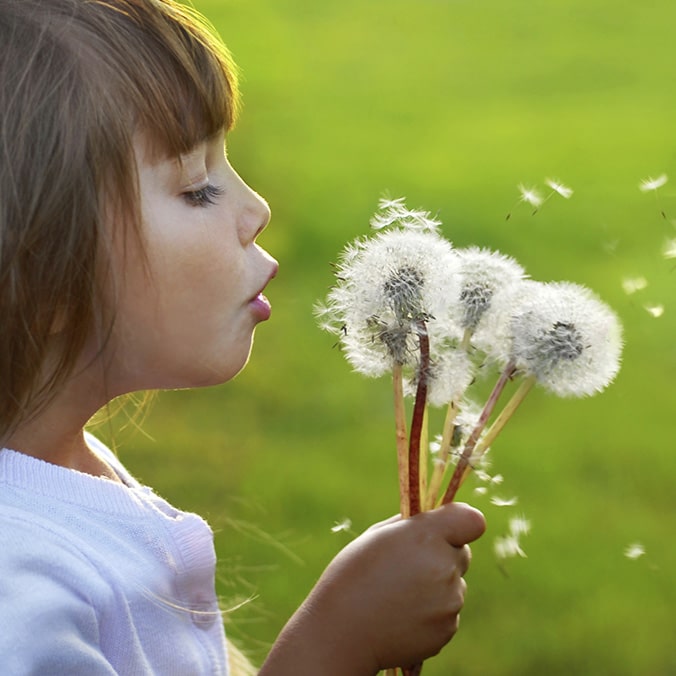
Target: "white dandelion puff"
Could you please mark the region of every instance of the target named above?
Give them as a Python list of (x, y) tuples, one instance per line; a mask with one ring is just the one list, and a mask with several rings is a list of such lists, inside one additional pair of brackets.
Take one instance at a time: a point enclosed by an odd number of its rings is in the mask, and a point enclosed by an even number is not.
[(622, 288), (624, 292), (628, 295), (632, 295), (638, 291), (644, 290), (648, 285), (648, 280), (644, 277), (640, 276), (638, 277), (624, 278), (622, 281)]
[(649, 177), (643, 180), (639, 184), (639, 190), (643, 192), (649, 192), (657, 190), (666, 184), (668, 180), (668, 176), (666, 174), (662, 174), (655, 178)]
[(520, 194), (520, 201), (524, 202), (536, 208), (542, 205), (544, 200), (538, 191), (533, 187), (528, 187), (523, 184), (518, 184), (518, 190)]
[(535, 378), (538, 383), (558, 396), (585, 396), (603, 390), (614, 378), (619, 369), (622, 344), (620, 323), (613, 311), (589, 290), (576, 283), (540, 283), (538, 292), (524, 302), (510, 322), (512, 341), (511, 359), (518, 369)]
[(392, 370), (394, 363), (415, 368), (418, 357), (417, 343), (420, 332), (425, 331), (432, 339), (449, 333), (450, 316), (448, 299), (455, 287), (457, 259), (450, 243), (433, 230), (422, 231), (397, 228), (380, 232), (372, 237), (359, 239), (346, 247), (336, 267), (336, 284), (329, 292), (325, 304), (316, 306), (315, 310), (322, 327), (338, 335), (347, 359), (358, 372), (375, 378)]
[(569, 187), (566, 186), (556, 179), (552, 179), (546, 178), (545, 182), (554, 192), (558, 194), (565, 199), (569, 199), (572, 195), (574, 191)]
[(469, 248), (457, 250), (459, 265), (460, 291), (458, 301), (459, 322), (464, 330), (472, 332), (476, 329), (483, 316), (491, 306), (498, 291), (504, 292), (525, 279), (525, 271), (515, 260), (496, 251), (474, 247)]
[(653, 305), (645, 305), (644, 308), (653, 318), (659, 318), (663, 316), (664, 312), (664, 306), (661, 304), (655, 304)]
[(625, 548), (624, 553), (625, 557), (631, 560), (635, 560), (645, 555), (645, 550), (644, 546), (640, 543), (636, 542), (631, 544)]
[(676, 238), (672, 238), (667, 240), (664, 245), (662, 250), (662, 254), (665, 259), (672, 259), (676, 258)]

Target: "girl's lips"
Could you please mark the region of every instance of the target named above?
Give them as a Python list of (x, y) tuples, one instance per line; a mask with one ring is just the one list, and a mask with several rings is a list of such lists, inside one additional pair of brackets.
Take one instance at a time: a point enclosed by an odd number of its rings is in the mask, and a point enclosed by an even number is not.
[(276, 275), (279, 267), (276, 261), (274, 261), (274, 266), (263, 287), (250, 302), (251, 307), (254, 309), (254, 313), (258, 316), (259, 320), (264, 321), (270, 318), (271, 312), (271, 304), (263, 292), (268, 284)]
[(250, 305), (252, 308), (259, 321), (264, 321), (270, 318), (271, 314), (271, 304), (265, 295), (261, 292), (254, 298), (250, 301)]

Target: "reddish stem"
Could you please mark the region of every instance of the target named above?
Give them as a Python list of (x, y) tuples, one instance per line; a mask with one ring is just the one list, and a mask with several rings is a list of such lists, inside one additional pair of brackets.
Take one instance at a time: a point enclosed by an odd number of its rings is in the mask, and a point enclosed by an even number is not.
[(418, 514), (421, 510), (420, 481), (420, 446), (427, 398), (429, 365), (430, 361), (429, 346), (429, 339), (424, 321), (418, 323), (419, 335), (420, 357), (419, 374), (413, 411), (409, 441), (409, 512), (411, 516)]
[(515, 365), (510, 361), (501, 374), (487, 401), (476, 425), (466, 442), (463, 452), (456, 466), (448, 487), (442, 501), (443, 505), (452, 502), (459, 488), (466, 470), (470, 465), (470, 461), (472, 454), (481, 434), (485, 427), (491, 414), (492, 413), (505, 386), (515, 373), (516, 369)]

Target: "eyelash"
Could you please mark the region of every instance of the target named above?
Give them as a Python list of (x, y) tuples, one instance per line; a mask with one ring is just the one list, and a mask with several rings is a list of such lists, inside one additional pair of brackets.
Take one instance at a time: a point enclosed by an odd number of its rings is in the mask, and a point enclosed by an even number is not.
[(219, 196), (223, 195), (224, 191), (222, 188), (209, 184), (203, 188), (193, 191), (183, 193), (183, 197), (190, 206), (201, 207), (206, 207), (214, 204)]

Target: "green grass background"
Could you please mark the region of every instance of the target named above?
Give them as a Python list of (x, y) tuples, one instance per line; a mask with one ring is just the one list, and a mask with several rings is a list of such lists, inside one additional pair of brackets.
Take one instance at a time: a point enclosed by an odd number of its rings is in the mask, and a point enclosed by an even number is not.
[[(234, 382), (211, 390), (160, 394), (140, 431), (113, 432), (123, 459), (141, 478), (179, 506), (204, 514), (218, 531), (219, 591), (229, 603), (256, 597), (227, 618), (229, 631), (258, 661), (330, 559), (351, 536), (329, 532), (335, 522), (349, 516), (356, 532), (397, 511), (390, 386), (352, 374), (328, 335), (316, 329), (311, 307), (332, 282), (329, 264), (347, 241), (366, 232), (378, 199), (385, 191), (440, 215), (446, 235), (458, 246), (481, 244), (514, 256), (536, 280), (567, 279), (590, 286), (616, 309), (625, 326), (625, 363), (614, 385), (597, 398), (570, 401), (534, 392), (493, 448), (494, 468), (505, 476), (504, 496), (518, 495), (518, 511), (531, 519), (534, 528), (524, 543), (528, 556), (498, 568), (491, 540), (504, 532), (509, 515), (463, 488), (462, 497), (486, 511), (488, 534), (476, 545), (461, 630), (447, 649), (426, 664), (425, 676), (577, 675), (676, 675), (675, 492), (676, 271), (659, 253), (665, 238), (676, 235), (676, 182), (668, 183), (656, 197), (638, 192), (639, 180), (665, 172), (676, 177), (675, 4), (669, 0), (533, 0), (198, 0), (195, 4), (216, 24), (243, 71), (244, 110), (229, 142), (231, 160), (245, 179), (271, 202), (273, 221), (260, 240), (281, 262), (280, 274), (269, 289), (274, 318), (258, 329), (252, 362)], [(551, 175), (576, 189), (570, 201), (553, 197), (535, 217), (518, 200), (517, 183), (540, 184)], [(649, 287), (629, 297), (620, 287), (623, 277), (646, 276)], [(646, 556), (632, 562), (622, 552), (636, 540), (645, 546)], [(653, 319), (643, 305), (664, 304), (664, 316)], [(113, 425), (98, 432), (109, 439)]]

